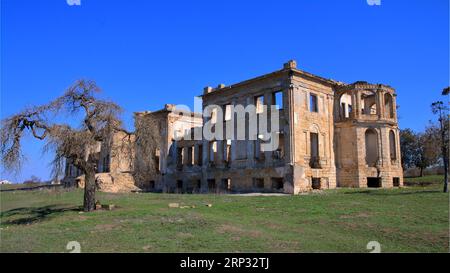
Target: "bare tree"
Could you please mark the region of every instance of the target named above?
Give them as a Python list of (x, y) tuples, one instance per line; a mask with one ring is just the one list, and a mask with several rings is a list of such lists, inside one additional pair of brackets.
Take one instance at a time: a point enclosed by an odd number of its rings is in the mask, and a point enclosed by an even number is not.
[[(91, 211), (95, 209), (95, 192), (96, 188), (95, 176), (99, 154), (94, 152), (96, 147), (101, 143), (109, 140), (113, 133), (117, 131), (122, 131), (130, 135), (122, 126), (119, 116), (122, 109), (115, 103), (97, 98), (100, 89), (94, 81), (80, 80), (67, 89), (64, 95), (45, 105), (28, 108), (17, 114), (4, 119), (0, 131), (0, 145), (1, 159), (5, 169), (11, 170), (20, 168), (22, 160), (21, 141), (26, 134), (30, 134), (36, 139), (46, 141), (44, 151), (55, 151), (54, 166), (54, 176), (61, 174), (64, 161), (68, 160), (85, 175), (84, 204), (84, 211)], [(70, 125), (60, 121), (60, 116), (65, 113), (72, 119), (70, 123), (75, 119), (79, 119), (79, 126)]]

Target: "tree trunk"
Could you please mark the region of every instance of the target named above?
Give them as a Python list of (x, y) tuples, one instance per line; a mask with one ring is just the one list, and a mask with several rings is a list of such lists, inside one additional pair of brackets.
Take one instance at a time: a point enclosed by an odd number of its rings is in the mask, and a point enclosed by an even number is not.
[(443, 168), (445, 169), (444, 180), (444, 193), (448, 193), (448, 167), (445, 167), (447, 168)]
[(89, 212), (95, 210), (95, 202), (96, 204), (95, 195), (96, 188), (95, 177), (95, 171), (93, 170), (86, 170), (85, 175), (85, 181), (84, 202), (84, 210), (85, 212)]
[(441, 142), (442, 157), (444, 165), (444, 193), (448, 193), (448, 169), (449, 159), (448, 148), (448, 144), (446, 141), (446, 129), (444, 124), (444, 120), (445, 120), (443, 116), (442, 111), (440, 111), (440, 117), (439, 122), (440, 120), (441, 138)]
[(423, 172), (424, 168), (421, 167), (420, 170), (420, 177), (423, 177)]
[(444, 158), (444, 189), (444, 193), (447, 193), (448, 191), (448, 165), (449, 161), (447, 153), (445, 146), (443, 150)]

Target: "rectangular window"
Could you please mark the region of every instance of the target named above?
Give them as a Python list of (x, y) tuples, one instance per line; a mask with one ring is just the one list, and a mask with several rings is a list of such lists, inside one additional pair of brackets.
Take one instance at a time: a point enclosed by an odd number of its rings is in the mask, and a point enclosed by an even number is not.
[(255, 101), (256, 113), (259, 114), (264, 112), (264, 96), (257, 96), (256, 98), (255, 96)]
[(310, 133), (310, 139), (311, 149), (310, 153), (311, 152), (310, 156), (313, 158), (318, 158), (319, 154), (319, 147), (318, 134), (316, 133)]
[(253, 187), (259, 189), (264, 189), (264, 178), (253, 178)]
[(155, 159), (154, 164), (155, 164), (154, 168), (155, 166), (155, 171), (158, 172), (160, 172), (160, 151), (161, 150), (157, 149), (155, 151)]
[(210, 141), (210, 153), (209, 160), (210, 162), (214, 162), (215, 161), (215, 157), (217, 150), (217, 143), (216, 141), (212, 141), (211, 143)]
[(277, 159), (282, 159), (284, 158), (285, 150), (284, 152), (285, 142), (285, 137), (283, 132), (279, 132), (278, 135), (279, 138), (278, 143), (279, 144), (277, 149), (276, 150), (274, 154), (274, 158)]
[(347, 117), (346, 104), (347, 103), (342, 103), (341, 105), (342, 117), (345, 117), (343, 118)]
[(393, 186), (395, 187), (399, 187), (400, 185), (400, 178), (398, 177), (394, 177), (393, 180)]
[(211, 123), (213, 124), (217, 123), (217, 108), (213, 108), (215, 109), (212, 109), (211, 114)]
[(231, 106), (229, 103), (228, 105), (225, 105), (224, 109), (225, 108), (224, 112), (225, 112), (224, 116), (224, 120), (227, 121), (231, 120), (232, 117), (231, 112)]
[(194, 158), (193, 153), (193, 147), (188, 147), (187, 158), (187, 162), (189, 166), (192, 166), (194, 164), (193, 159)]
[(176, 157), (177, 167), (179, 169), (181, 169), (183, 164), (183, 148), (177, 148), (177, 153)]
[(273, 93), (273, 103), (271, 104), (275, 105), (278, 110), (280, 110), (284, 109), (283, 100), (283, 95), (282, 91), (278, 91), (278, 92)]
[(311, 94), (310, 95), (310, 112), (318, 112), (318, 100), (317, 95)]
[(224, 140), (225, 145), (225, 149), (224, 160), (226, 162), (230, 162), (231, 158), (231, 140), (229, 139), (225, 141)]
[(198, 166), (202, 166), (203, 162), (203, 147), (202, 145), (198, 145), (198, 159), (197, 164)]
[(227, 192), (231, 191), (231, 179), (229, 178), (225, 178), (221, 180), (221, 189), (227, 191)]
[(319, 178), (312, 178), (311, 183), (312, 183), (311, 187), (312, 185), (312, 189), (319, 190), (321, 189), (321, 179)]
[(283, 190), (284, 186), (283, 178), (271, 178), (272, 184), (272, 190), (278, 190), (276, 191)]
[(208, 189), (210, 192), (214, 192), (216, 189), (216, 184), (215, 179), (209, 179), (207, 180), (208, 184)]

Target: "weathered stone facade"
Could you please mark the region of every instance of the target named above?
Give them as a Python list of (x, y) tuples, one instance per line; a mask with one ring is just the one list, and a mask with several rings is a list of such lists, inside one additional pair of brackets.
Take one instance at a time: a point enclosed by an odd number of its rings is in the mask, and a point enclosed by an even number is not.
[[(120, 151), (101, 149), (100, 154), (115, 155), (117, 162), (111, 156), (110, 173), (116, 182), (118, 175), (127, 174), (124, 185), (129, 185), (131, 180), (139, 189), (168, 192), (281, 192), (294, 194), (315, 189), (329, 189), (339, 187), (390, 187), (403, 185), (396, 107), (396, 91), (387, 85), (359, 82), (348, 84), (319, 77), (298, 69), (295, 61), (289, 61), (281, 70), (229, 86), (220, 85), (216, 88), (206, 87), (202, 96), (204, 110), (212, 106), (221, 108), (224, 128), (238, 119), (251, 119), (250, 115), (240, 116), (227, 110), (230, 106), (265, 105), (277, 105), (280, 128), (275, 132), (279, 139), (278, 148), (271, 151), (262, 150), (259, 128), (256, 138), (250, 138), (248, 131), (245, 140), (237, 140), (224, 133), (224, 139), (207, 139), (203, 136), (198, 140), (192, 140), (191, 136), (201, 134), (203, 127), (212, 122), (212, 116), (179, 111), (174, 105), (166, 105), (164, 109), (154, 112), (135, 112), (135, 139), (129, 143), (134, 149), (122, 157)], [(261, 112), (256, 111), (256, 118), (263, 117)]]
[[(134, 147), (135, 137), (134, 135), (129, 136), (121, 132), (115, 134), (109, 141), (102, 144), (98, 142), (98, 146), (93, 150), (97, 155), (99, 160), (97, 166), (96, 182), (98, 190), (109, 192), (118, 192), (138, 190), (133, 176), (135, 151)], [(80, 171), (69, 162), (66, 163), (65, 176), (61, 183), (67, 186), (71, 186), (84, 187), (85, 178)]]

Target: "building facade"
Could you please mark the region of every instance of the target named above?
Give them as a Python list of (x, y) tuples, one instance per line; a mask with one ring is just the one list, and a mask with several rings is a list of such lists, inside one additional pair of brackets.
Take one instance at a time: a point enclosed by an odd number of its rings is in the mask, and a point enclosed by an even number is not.
[[(154, 112), (135, 112), (135, 137), (130, 167), (126, 172), (132, 175), (134, 185), (140, 189), (167, 192), (276, 192), (294, 194), (315, 189), (330, 189), (338, 187), (395, 187), (403, 185), (396, 106), (396, 94), (394, 89), (387, 85), (362, 82), (348, 84), (320, 77), (298, 69), (295, 61), (289, 61), (278, 71), (228, 86), (206, 87), (202, 95), (204, 115), (182, 111), (173, 105), (166, 105), (164, 109)], [(274, 106), (277, 111), (277, 129), (270, 131), (271, 136), (277, 135), (277, 146), (272, 149), (264, 149), (267, 139), (261, 136), (266, 133), (258, 125), (255, 131), (250, 129), (252, 122), (269, 117), (274, 108), (264, 106)], [(244, 139), (238, 137), (239, 132), (235, 124), (236, 120), (245, 121)], [(218, 137), (205, 137), (203, 133), (207, 125)], [(240, 107), (255, 106), (242, 115), (233, 110)], [(268, 118), (267, 129), (272, 129), (274, 120)], [(108, 155), (114, 152), (104, 152)]]

